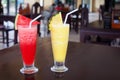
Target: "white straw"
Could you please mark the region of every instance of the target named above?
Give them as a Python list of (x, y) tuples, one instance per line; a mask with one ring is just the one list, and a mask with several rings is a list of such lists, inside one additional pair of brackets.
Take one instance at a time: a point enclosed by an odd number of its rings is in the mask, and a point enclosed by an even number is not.
[(30, 25), (30, 29), (32, 24), (32, 23), (42, 16), (43, 15), (40, 15), (38, 16), (31, 21), (30, 22), (29, 27)]
[(64, 24), (66, 24), (67, 19), (69, 15), (79, 10), (77, 9), (76, 9), (72, 11), (68, 13), (67, 12), (65, 19)]

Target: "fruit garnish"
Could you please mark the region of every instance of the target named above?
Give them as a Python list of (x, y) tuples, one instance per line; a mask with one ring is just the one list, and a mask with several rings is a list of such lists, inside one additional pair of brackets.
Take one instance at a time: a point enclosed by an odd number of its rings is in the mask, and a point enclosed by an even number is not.
[[(18, 25), (20, 25), (24, 27), (27, 27), (24, 25), (28, 25), (29, 28), (30, 21), (31, 21), (33, 20), (29, 18), (20, 14), (17, 14), (15, 20), (15, 29), (17, 30), (18, 29)], [(31, 24), (34, 25), (41, 24), (39, 23), (41, 22), (35, 21)]]
[(49, 30), (51, 30), (52, 26), (52, 24), (56, 25), (57, 24), (63, 24), (61, 12), (58, 13), (53, 16), (52, 17), (49, 22)]

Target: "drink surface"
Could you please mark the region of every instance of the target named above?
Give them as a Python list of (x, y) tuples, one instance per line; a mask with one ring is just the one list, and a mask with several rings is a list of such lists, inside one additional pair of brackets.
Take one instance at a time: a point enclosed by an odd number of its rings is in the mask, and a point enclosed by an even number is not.
[(67, 48), (68, 44), (69, 32), (69, 25), (65, 25), (61, 24), (63, 25), (51, 25), (53, 26), (51, 30), (51, 34), (52, 38), (51, 36), (52, 40), (52, 45), (53, 53), (54, 61), (59, 62), (64, 62), (66, 57)]
[(18, 28), (19, 33), (20, 47), (22, 55), (22, 56), (24, 63), (24, 64), (29, 65), (33, 64), (35, 56), (36, 50), (36, 44), (37, 32), (37, 28), (35, 27), (33, 28)]

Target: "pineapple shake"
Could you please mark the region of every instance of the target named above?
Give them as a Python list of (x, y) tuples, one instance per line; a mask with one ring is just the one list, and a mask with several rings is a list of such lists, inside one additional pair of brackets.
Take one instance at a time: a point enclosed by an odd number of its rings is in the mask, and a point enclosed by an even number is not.
[(52, 49), (53, 51), (54, 65), (51, 69), (52, 71), (57, 72), (64, 72), (68, 70), (67, 66), (66, 68), (65, 65), (65, 60), (67, 52), (68, 43), (69, 35), (69, 24), (63, 24), (62, 20), (61, 13), (60, 13), (56, 14), (56, 15), (52, 17), (50, 24), (51, 37)]

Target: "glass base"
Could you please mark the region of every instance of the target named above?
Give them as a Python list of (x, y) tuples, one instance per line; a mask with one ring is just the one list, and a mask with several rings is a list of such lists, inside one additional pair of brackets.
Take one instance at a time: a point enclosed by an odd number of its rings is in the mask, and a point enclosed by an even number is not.
[(33, 74), (37, 72), (38, 72), (38, 68), (34, 67), (25, 68), (24, 66), (21, 70), (20, 68), (20, 72), (23, 74)]
[(51, 71), (56, 72), (64, 72), (68, 71), (68, 68), (64, 66), (59, 67), (53, 66), (52, 68), (51, 66)]

